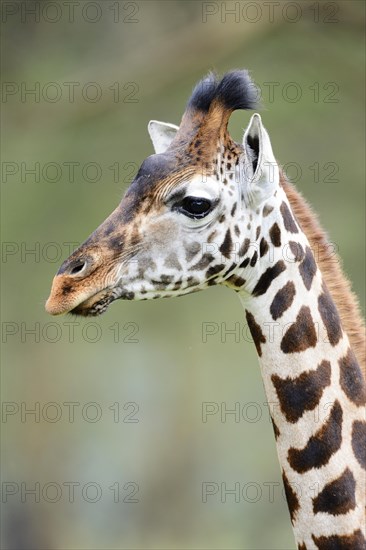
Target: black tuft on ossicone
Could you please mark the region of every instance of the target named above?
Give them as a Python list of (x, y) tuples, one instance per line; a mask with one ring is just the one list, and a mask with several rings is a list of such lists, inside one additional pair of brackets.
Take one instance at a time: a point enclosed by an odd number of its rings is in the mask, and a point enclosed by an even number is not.
[(218, 85), (217, 94), (217, 98), (224, 104), (227, 109), (231, 111), (239, 109), (255, 109), (257, 106), (257, 101), (258, 91), (250, 77), (248, 71), (244, 70), (235, 70), (225, 74)]
[(235, 70), (227, 73), (220, 79), (215, 73), (210, 73), (195, 86), (191, 97), (188, 103), (188, 108), (207, 112), (210, 108), (214, 100), (221, 102), (226, 110), (233, 111), (239, 109), (255, 109), (257, 106), (257, 89), (246, 70)]
[(210, 72), (207, 76), (197, 83), (188, 102), (187, 108), (190, 108), (206, 112), (208, 111), (213, 100), (216, 94), (218, 82), (217, 81), (217, 77), (214, 73)]

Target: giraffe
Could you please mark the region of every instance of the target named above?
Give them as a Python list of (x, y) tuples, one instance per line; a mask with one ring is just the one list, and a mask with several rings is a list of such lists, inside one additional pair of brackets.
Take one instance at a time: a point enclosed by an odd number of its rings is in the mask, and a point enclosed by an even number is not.
[(241, 144), (234, 142), (226, 129), (233, 110), (256, 108), (256, 93), (248, 72), (236, 70), (219, 77), (211, 73), (194, 88), (179, 126), (150, 120), (148, 129), (156, 152), (144, 160), (134, 180), (117, 208), (61, 266), (53, 281), (45, 311), (53, 315), (65, 313), (86, 316), (100, 315), (115, 299), (138, 300), (179, 296), (221, 284), (233, 289), (239, 296), (258, 356), (267, 399), (269, 403), (285, 492), (298, 550), (365, 549), (366, 391), (364, 368), (365, 335), (356, 299), (336, 257), (329, 248), (326, 237), (308, 204), (287, 180), (274, 156), (270, 139), (258, 113), (252, 115)]

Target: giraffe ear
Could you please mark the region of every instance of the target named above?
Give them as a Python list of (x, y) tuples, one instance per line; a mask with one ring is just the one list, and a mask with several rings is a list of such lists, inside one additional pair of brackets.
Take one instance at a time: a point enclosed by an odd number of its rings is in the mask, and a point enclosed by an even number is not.
[(161, 121), (151, 120), (148, 125), (148, 131), (154, 147), (155, 151), (157, 154), (165, 152), (174, 138), (179, 128), (174, 124), (159, 122)]
[(244, 178), (249, 197), (257, 204), (261, 203), (272, 195), (279, 185), (279, 168), (273, 153), (269, 136), (262, 123), (260, 115), (256, 113), (252, 117), (248, 127), (244, 135), (243, 142), (245, 154), (244, 165)]

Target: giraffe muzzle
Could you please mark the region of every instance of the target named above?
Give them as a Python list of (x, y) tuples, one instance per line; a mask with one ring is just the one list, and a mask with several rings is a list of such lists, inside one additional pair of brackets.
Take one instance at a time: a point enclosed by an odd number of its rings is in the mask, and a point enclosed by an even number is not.
[(104, 312), (112, 301), (118, 297), (118, 292), (116, 289), (117, 280), (113, 270), (106, 260), (104, 263), (102, 258), (90, 253), (86, 254), (81, 254), (79, 250), (63, 263), (53, 280), (50, 295), (45, 305), (46, 312), (52, 315), (59, 315), (67, 313), (83, 316), (93, 316), (98, 315)]
[(109, 289), (105, 289), (98, 291), (91, 295), (87, 292), (78, 293), (78, 295), (72, 298), (65, 299), (63, 291), (58, 292), (58, 281), (54, 281), (56, 285), (54, 284), (51, 290), (51, 293), (45, 305), (45, 308), (48, 313), (54, 316), (69, 313), (81, 316), (96, 316), (105, 312), (110, 303), (117, 298), (116, 293)]

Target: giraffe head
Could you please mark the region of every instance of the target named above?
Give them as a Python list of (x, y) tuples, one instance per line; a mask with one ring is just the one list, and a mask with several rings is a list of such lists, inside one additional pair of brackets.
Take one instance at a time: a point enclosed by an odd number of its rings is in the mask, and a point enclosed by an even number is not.
[(255, 240), (256, 222), (260, 205), (276, 191), (280, 174), (272, 152), (269, 138), (258, 114), (254, 114), (244, 135), (242, 144), (234, 143), (227, 130), (230, 114), (237, 109), (254, 108), (256, 91), (246, 71), (232, 71), (219, 80), (212, 73), (195, 87), (179, 127), (155, 121), (149, 122), (149, 131), (156, 153), (144, 160), (134, 180), (117, 208), (61, 266), (54, 279), (45, 310), (54, 315), (69, 312), (80, 315), (97, 315), (104, 312), (114, 299), (147, 299), (182, 295), (222, 283), (238, 287), (245, 285), (245, 270), (250, 260), (246, 256), (249, 244)]

